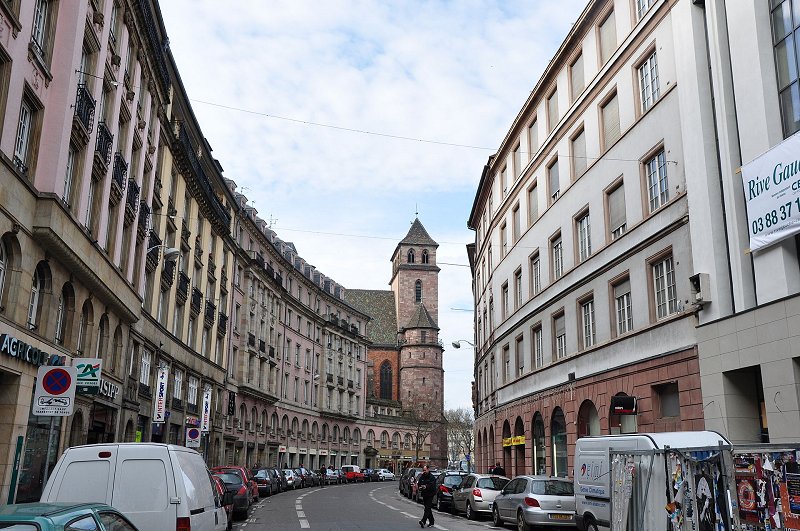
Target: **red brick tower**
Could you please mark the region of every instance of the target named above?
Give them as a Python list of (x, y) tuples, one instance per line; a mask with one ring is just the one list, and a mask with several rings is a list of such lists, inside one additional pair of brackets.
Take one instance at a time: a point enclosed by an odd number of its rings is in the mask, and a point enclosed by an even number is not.
[(438, 274), (440, 270), (436, 264), (436, 250), (439, 246), (429, 235), (419, 220), (415, 219), (407, 235), (397, 246), (392, 256), (393, 274), (390, 284), (395, 297), (398, 331), (400, 376), (398, 397), (402, 402), (404, 412), (413, 422), (418, 423), (422, 432), (429, 432), (431, 463), (443, 468), (447, 463), (446, 431), (443, 422), (443, 375), (442, 360), (443, 348), (438, 336)]

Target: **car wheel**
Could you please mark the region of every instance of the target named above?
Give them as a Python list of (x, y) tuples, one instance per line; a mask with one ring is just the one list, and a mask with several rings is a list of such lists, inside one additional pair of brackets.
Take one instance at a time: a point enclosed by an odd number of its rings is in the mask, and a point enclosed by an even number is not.
[(500, 517), (499, 512), (496, 506), (494, 506), (492, 512), (492, 522), (494, 527), (501, 527), (503, 526), (503, 522), (501, 518)]
[(475, 519), (474, 509), (473, 509), (471, 504), (468, 500), (465, 506), (466, 519), (471, 520)]
[(585, 525), (585, 531), (599, 531), (599, 529), (595, 521), (590, 517), (586, 520)]
[(522, 511), (519, 511), (517, 515), (517, 520), (516, 524), (517, 531), (528, 531), (531, 529), (525, 521), (524, 518)]
[(436, 508), (438, 512), (443, 512), (444, 508), (442, 504), (441, 499), (437, 496)]

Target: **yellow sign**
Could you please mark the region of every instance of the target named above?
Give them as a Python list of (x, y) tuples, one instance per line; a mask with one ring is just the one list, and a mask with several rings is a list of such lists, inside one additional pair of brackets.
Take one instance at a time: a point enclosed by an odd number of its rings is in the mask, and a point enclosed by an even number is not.
[(525, 443), (525, 437), (524, 435), (522, 436), (516, 436), (512, 438), (512, 445), (524, 445)]
[(511, 437), (507, 438), (502, 439), (502, 443), (503, 447), (508, 447), (513, 445), (513, 438)]

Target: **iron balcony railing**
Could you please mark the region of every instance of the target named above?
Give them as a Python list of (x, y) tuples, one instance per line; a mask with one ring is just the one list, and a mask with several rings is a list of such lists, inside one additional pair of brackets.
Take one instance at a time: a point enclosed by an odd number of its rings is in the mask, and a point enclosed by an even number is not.
[(191, 295), (191, 310), (197, 315), (200, 311), (202, 300), (202, 293), (198, 288), (193, 288)]
[(159, 261), (161, 248), (162, 244), (162, 240), (158, 236), (155, 231), (151, 230), (149, 235), (148, 244), (147, 260), (153, 262), (154, 265), (157, 265)]
[(188, 289), (190, 280), (184, 271), (180, 271), (178, 275), (178, 282), (176, 294), (176, 298), (180, 301), (180, 304), (183, 304), (186, 300), (188, 296)]
[(92, 97), (85, 83), (79, 83), (77, 93), (75, 107), (75, 115), (85, 128), (87, 133), (91, 133), (93, 126), (93, 122), (96, 104), (95, 100)]
[(209, 326), (213, 325), (214, 321), (216, 317), (216, 305), (210, 300), (206, 300), (205, 305), (205, 316), (204, 314), (205, 323)]
[(128, 165), (123, 157), (121, 152), (117, 152), (115, 155), (114, 166), (113, 165), (112, 177), (115, 182), (123, 189), (125, 181), (127, 175)]
[[(96, 151), (100, 156), (107, 166), (111, 159), (111, 152), (113, 140), (113, 136), (104, 121), (100, 121), (98, 124)], [(127, 165), (126, 170), (127, 172)]]
[(218, 320), (217, 333), (222, 336), (226, 335), (227, 329), (227, 322), (228, 318), (226, 314), (220, 311), (218, 315)]
[(248, 333), (248, 340), (247, 342), (248, 346), (253, 347), (255, 348), (256, 344), (256, 339), (254, 334), (250, 333)]

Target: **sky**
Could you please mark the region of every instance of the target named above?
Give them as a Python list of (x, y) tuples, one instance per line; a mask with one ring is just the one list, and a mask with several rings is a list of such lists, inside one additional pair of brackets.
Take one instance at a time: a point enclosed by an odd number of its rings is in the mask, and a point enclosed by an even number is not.
[(417, 216), (438, 244), (440, 339), (444, 340), (445, 408), (471, 407), (474, 350), (464, 341), (460, 350), (450, 346), (454, 340), (473, 340), (473, 301), (466, 245), (475, 238), (467, 223), (484, 165), (497, 148), (533, 88), (588, 0), (459, 1), (238, 1), (221, 4), (216, 0), (162, 0), (160, 4), (171, 50), (200, 126), (227, 178), (232, 179), (282, 240), (294, 243), (301, 257), (347, 289), (389, 289), (391, 254)]

